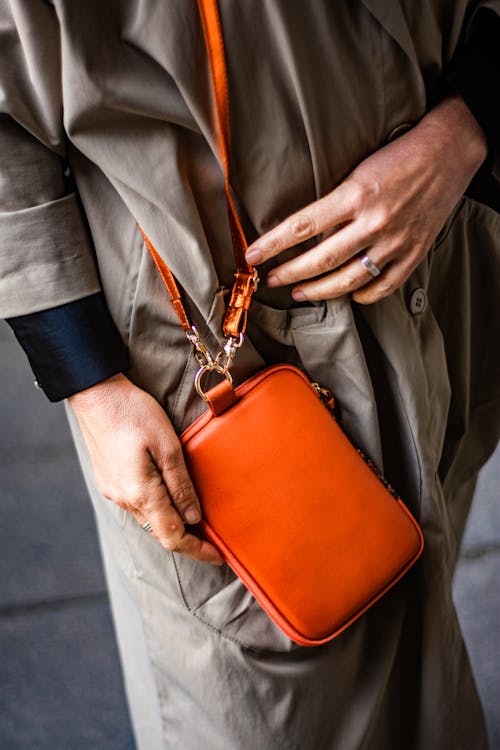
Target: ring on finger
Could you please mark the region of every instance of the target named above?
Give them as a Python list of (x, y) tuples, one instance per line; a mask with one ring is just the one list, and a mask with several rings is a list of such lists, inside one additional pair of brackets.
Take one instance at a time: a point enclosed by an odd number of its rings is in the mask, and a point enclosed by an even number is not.
[(141, 525), (141, 528), (145, 531), (149, 533), (152, 533), (153, 531), (152, 525), (151, 525), (150, 521), (146, 521), (145, 523)]
[(360, 261), (366, 269), (371, 274), (373, 278), (380, 276), (382, 272), (374, 262), (370, 259), (366, 253), (360, 254)]

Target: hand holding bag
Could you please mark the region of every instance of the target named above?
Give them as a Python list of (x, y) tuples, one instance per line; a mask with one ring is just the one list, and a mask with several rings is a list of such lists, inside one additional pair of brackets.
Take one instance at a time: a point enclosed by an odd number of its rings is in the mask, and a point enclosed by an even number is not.
[[(223, 42), (216, 0), (198, 0), (210, 65), (215, 98), (217, 138), (224, 173), (229, 222), (237, 267), (235, 281), (223, 324), (225, 343), (215, 358), (211, 356), (189, 319), (173, 274), (142, 232), (200, 367), (195, 380), (196, 389), (210, 408), (180, 435), (186, 463), (200, 500), (203, 518), (199, 529), (216, 547), (274, 622), (296, 643), (309, 646), (323, 644), (340, 634), (399, 580), (417, 560), (424, 546), (421, 531), (404, 504), (372, 464), (350, 443), (333, 416), (333, 395), (309, 381), (301, 370), (286, 364), (270, 367), (234, 388), (229, 368), (244, 337), (247, 316), (257, 281), (256, 270), (245, 262), (246, 242), (232, 198), (229, 180), (229, 136), (228, 95)], [(212, 371), (224, 376), (222, 382), (205, 392), (203, 386), (205, 375)]]

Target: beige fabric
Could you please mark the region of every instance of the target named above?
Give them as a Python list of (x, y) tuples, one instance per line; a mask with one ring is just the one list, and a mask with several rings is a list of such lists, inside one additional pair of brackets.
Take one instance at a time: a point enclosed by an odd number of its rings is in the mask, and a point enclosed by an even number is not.
[[(288, 291), (260, 289), (250, 315), (249, 337), (235, 364), (235, 376), (243, 379), (270, 361), (294, 361), (337, 394), (344, 428), (381, 466), (421, 522), (427, 545), (422, 562), (393, 592), (335, 642), (319, 649), (296, 648), (274, 627), (227, 567), (218, 570), (163, 551), (132, 519), (97, 493), (77, 427), (72, 425), (97, 514), (139, 748), (339, 750), (397, 748), (482, 750), (486, 744), (482, 716), (451, 598), (451, 578), (476, 473), (498, 439), (498, 271), (499, 214), (467, 197), (455, 210), (426, 259), (398, 293), (368, 308), (352, 307), (347, 298), (312, 306), (292, 306)], [(204, 409), (191, 388), (196, 367), (135, 224), (138, 219), (187, 292), (193, 318), (211, 346), (219, 335), (225, 292), (232, 282), (233, 261), (212, 124), (212, 107), (202, 32), (193, 1), (122, 0), (108, 5), (91, 0), (3, 1), (0, 12), (0, 80), (3, 114), (0, 119), (0, 314), (7, 318), (89, 295), (97, 288), (93, 251), (109, 307), (132, 356), (131, 377), (162, 402), (179, 431)], [(426, 110), (426, 97), (465, 29), (466, 2), (434, 0), (424, 3), (367, 0), (348, 2), (220, 1), (227, 52), (231, 102), (233, 183), (250, 240), (301, 206), (328, 192), (364, 157), (383, 145), (394, 126), (418, 120)], [(423, 288), (428, 304), (418, 315), (411, 312), (412, 293)], [(70, 194), (61, 174), (65, 162), (70, 163), (79, 198)]]

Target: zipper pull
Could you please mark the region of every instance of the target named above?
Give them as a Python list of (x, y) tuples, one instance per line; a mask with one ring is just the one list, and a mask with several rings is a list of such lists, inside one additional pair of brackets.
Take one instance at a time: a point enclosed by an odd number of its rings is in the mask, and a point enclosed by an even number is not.
[(325, 406), (333, 413), (335, 409), (335, 400), (332, 392), (328, 388), (320, 386), (318, 382), (312, 382), (311, 384), (315, 391), (318, 396)]

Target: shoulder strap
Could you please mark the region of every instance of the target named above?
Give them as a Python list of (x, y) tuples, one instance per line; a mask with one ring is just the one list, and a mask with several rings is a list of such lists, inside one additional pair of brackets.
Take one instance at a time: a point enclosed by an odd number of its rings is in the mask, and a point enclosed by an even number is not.
[[(223, 39), (217, 0), (197, 0), (208, 56), (215, 106), (216, 140), (224, 174), (224, 185), (229, 223), (236, 266), (235, 280), (224, 318), (223, 327), (224, 336), (240, 339), (246, 328), (247, 312), (258, 281), (256, 270), (245, 261), (245, 254), (247, 243), (232, 197), (230, 183), (230, 135), (228, 85)], [(175, 278), (142, 229), (140, 228), (147, 246), (159, 271), (183, 329), (188, 334), (192, 329)]]

